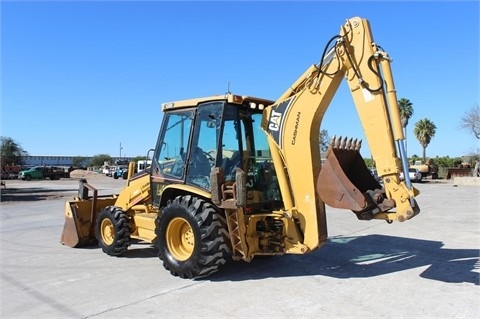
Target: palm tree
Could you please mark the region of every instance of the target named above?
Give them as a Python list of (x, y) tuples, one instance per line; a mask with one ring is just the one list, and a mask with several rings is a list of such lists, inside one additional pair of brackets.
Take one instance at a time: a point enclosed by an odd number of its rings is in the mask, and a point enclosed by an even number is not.
[(422, 146), (423, 148), (423, 159), (426, 163), (426, 148), (434, 136), (436, 132), (436, 127), (434, 123), (428, 119), (426, 118), (420, 120), (415, 124), (414, 133), (416, 137)]
[(402, 98), (398, 101), (398, 105), (400, 114), (401, 124), (404, 130), (405, 144), (405, 148), (407, 151), (407, 145), (406, 147), (407, 142), (407, 138), (406, 127), (408, 124), (409, 119), (410, 119), (413, 114), (413, 105), (408, 99)]

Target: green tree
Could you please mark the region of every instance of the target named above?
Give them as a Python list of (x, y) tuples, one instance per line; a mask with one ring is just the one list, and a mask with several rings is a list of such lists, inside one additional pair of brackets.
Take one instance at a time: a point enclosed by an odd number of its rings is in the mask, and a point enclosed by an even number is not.
[(402, 98), (398, 101), (399, 110), (400, 114), (401, 124), (404, 130), (405, 143), (405, 147), (407, 151), (407, 137), (406, 128), (408, 124), (409, 119), (410, 119), (414, 112), (413, 107), (413, 105), (408, 99)]
[(28, 155), (28, 152), (25, 151), (18, 142), (9, 137), (1, 136), (1, 153), (2, 163), (13, 165), (23, 165), (23, 157)]
[(371, 158), (364, 158), (365, 165), (369, 168), (373, 168), (375, 167), (375, 163), (373, 159)]
[(72, 159), (72, 166), (75, 167), (79, 168), (80, 167), (84, 167), (85, 165), (85, 157), (79, 156), (77, 156)]
[(423, 149), (423, 160), (426, 161), (426, 149), (429, 144), (434, 136), (436, 132), (436, 127), (434, 123), (428, 119), (426, 118), (425, 118), (420, 120), (415, 124), (414, 133), (417, 139), (420, 143)]
[(447, 168), (457, 167), (458, 165), (462, 163), (462, 159), (458, 157), (452, 158), (451, 158), (448, 156), (441, 157), (437, 156), (434, 160), (434, 163), (438, 165), (438, 167)]
[(112, 163), (113, 160), (111, 156), (107, 154), (97, 154), (99, 155), (94, 155), (90, 161), (89, 166), (96, 166), (100, 167), (105, 164), (104, 163), (104, 162), (108, 162)]
[(410, 161), (413, 162), (418, 161), (416, 160), (420, 160), (420, 157), (418, 155), (414, 154), (411, 156), (411, 157)]

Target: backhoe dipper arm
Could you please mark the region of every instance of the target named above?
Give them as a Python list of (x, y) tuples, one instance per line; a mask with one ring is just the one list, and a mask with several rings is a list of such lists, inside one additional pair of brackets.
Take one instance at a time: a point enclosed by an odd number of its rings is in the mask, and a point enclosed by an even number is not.
[[(325, 53), (319, 65), (312, 65), (297, 80), (273, 105), (265, 109), (262, 126), (267, 135), (284, 203), (284, 211), (279, 212), (294, 219), (300, 228), (303, 249), (315, 249), (327, 240), (325, 202), (328, 206), (351, 209), (359, 219), (378, 219), (404, 221), (420, 212), (414, 198), (419, 192), (411, 186), (406, 173), (406, 182), (400, 181), (399, 174), (407, 163), (403, 149), (403, 137), (395, 89), (390, 68), (390, 58), (374, 43), (368, 20), (355, 17), (350, 19), (341, 27), (340, 34), (332, 39), (335, 43), (334, 48)], [(372, 178), (359, 154), (360, 142), (340, 138), (333, 140), (327, 152), (327, 158), (322, 169), (319, 145), (319, 136), (321, 121), (337, 89), (344, 78), (348, 83), (363, 129), (379, 174), (384, 182), (384, 189)], [(402, 159), (397, 157), (395, 140), (398, 144)]]

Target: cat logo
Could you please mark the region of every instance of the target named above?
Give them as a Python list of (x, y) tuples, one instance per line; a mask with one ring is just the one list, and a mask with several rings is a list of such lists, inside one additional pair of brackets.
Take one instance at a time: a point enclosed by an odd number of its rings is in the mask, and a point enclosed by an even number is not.
[(282, 132), (286, 117), (288, 116), (289, 112), (288, 112), (293, 103), (295, 97), (294, 96), (283, 101), (278, 104), (272, 106), (268, 122), (268, 132), (279, 146), (282, 147), (283, 142), (282, 139)]
[(282, 117), (282, 113), (272, 110), (270, 116), (269, 130), (273, 131), (277, 131), (279, 130)]

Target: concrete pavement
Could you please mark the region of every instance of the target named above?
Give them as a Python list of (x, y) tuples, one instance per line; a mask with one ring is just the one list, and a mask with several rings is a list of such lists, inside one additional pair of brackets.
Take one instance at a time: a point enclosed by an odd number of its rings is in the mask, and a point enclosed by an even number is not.
[[(417, 199), (422, 211), (413, 219), (403, 223), (388, 224), (381, 221), (360, 221), (349, 211), (327, 208), (330, 240), (326, 246), (310, 254), (256, 258), (251, 262), (230, 262), (216, 274), (201, 280), (186, 280), (173, 277), (164, 269), (153, 248), (142, 243), (134, 244), (124, 257), (109, 257), (96, 247), (75, 249), (61, 245), (59, 241), (63, 225), (64, 198), (18, 202), (1, 202), (0, 211), (1, 318), (248, 318), (253, 317), (270, 318), (479, 318), (480, 228), (480, 187), (457, 185), (448, 182), (414, 184), (422, 193)], [(44, 187), (74, 195), (78, 187), (76, 180), (66, 181), (41, 181), (36, 187)], [(121, 181), (110, 179), (88, 181), (101, 187), (102, 192), (118, 192), (123, 185)], [(14, 181), (25, 188), (25, 181)], [(11, 182), (6, 187), (15, 187)]]

